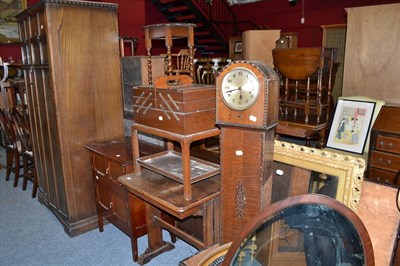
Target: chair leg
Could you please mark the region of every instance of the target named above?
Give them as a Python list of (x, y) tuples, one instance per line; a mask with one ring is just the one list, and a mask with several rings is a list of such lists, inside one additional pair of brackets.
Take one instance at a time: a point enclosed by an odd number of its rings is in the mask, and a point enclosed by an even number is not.
[(14, 155), (12, 150), (7, 149), (6, 152), (6, 179), (4, 180), (9, 181), (13, 166)]
[(325, 148), (326, 144), (325, 136), (326, 132), (325, 128), (324, 130), (321, 130), (319, 134), (320, 136), (320, 137), (317, 143), (317, 148), (321, 148), (319, 149)]
[(37, 193), (38, 187), (38, 181), (37, 176), (34, 168), (33, 171), (33, 183), (32, 194), (32, 198), (35, 198)]
[(24, 190), (25, 191), (27, 186), (28, 176), (29, 175), (28, 162), (25, 156), (23, 156), (23, 181), (22, 190)]
[(306, 139), (305, 146), (310, 147), (311, 147), (311, 143), (310, 138), (307, 137)]
[(15, 160), (14, 165), (14, 171), (15, 177), (13, 186), (16, 187), (18, 186), (19, 175), (20, 165), (20, 158), (19, 158), (20, 156), (18, 152), (16, 150), (14, 157)]

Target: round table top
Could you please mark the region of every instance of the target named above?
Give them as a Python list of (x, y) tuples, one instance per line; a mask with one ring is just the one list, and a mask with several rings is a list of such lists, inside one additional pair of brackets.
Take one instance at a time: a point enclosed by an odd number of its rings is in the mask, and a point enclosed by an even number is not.
[(190, 23), (161, 23), (159, 24), (153, 24), (144, 26), (143, 28), (146, 29), (157, 27), (186, 27), (190, 28), (191, 27), (193, 28), (197, 26), (196, 24)]

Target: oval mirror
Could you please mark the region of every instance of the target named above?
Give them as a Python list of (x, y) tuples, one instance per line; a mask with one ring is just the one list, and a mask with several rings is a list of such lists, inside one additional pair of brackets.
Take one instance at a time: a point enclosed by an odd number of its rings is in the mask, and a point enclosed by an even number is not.
[(310, 194), (301, 196), (287, 198), (272, 205), (244, 228), (241, 234), (234, 240), (225, 257), (222, 265), (297, 265), (301, 266), (310, 265), (315, 266), (322, 265), (326, 266), (335, 265), (374, 265), (374, 257), (370, 238), (363, 224), (357, 215), (350, 209), (336, 200), (323, 195)]

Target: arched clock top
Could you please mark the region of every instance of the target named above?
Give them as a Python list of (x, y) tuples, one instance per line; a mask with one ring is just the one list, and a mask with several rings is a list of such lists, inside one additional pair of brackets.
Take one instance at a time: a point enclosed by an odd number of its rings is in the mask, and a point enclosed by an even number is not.
[(217, 94), (217, 114), (216, 123), (220, 125), (230, 125), (258, 129), (267, 129), (276, 126), (278, 120), (279, 86), (279, 78), (272, 68), (266, 64), (258, 61), (234, 61), (223, 69), (219, 75), (216, 82)]

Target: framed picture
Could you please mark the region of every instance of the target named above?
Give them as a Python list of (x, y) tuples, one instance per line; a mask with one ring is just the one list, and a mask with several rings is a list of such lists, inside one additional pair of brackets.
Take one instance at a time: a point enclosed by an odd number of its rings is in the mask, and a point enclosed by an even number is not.
[(19, 42), (19, 37), (17, 20), (16, 20), (15, 16), (26, 8), (26, 0), (0, 0), (0, 8), (3, 12), (0, 12), (0, 43), (6, 43)]
[(327, 142), (327, 147), (359, 154), (363, 154), (371, 123), (375, 107), (375, 103), (373, 102), (348, 100), (339, 99), (335, 112), (334, 117)]
[(242, 53), (242, 43), (241, 41), (237, 41), (236, 43), (235, 41), (234, 52), (237, 53)]

